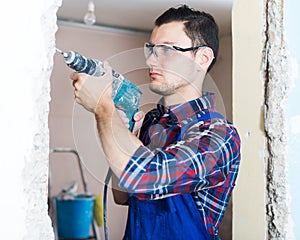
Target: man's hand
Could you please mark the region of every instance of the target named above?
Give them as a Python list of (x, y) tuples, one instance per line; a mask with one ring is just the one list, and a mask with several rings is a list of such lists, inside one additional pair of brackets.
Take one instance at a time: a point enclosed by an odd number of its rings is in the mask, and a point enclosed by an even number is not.
[(81, 73), (75, 73), (77, 72), (72, 73), (70, 77), (73, 81), (73, 85), (75, 89), (74, 94), (76, 102), (83, 106), (86, 109), (91, 112), (96, 113), (96, 110), (99, 103), (104, 104), (109, 101), (110, 105), (112, 101), (112, 83), (113, 79), (111, 67), (105, 61), (104, 65), (105, 73), (102, 77), (94, 77)]
[[(133, 119), (135, 123), (134, 122), (134, 126), (132, 132), (135, 135), (137, 135), (139, 130), (142, 126), (142, 125), (145, 115), (143, 111), (139, 111), (134, 115)], [(126, 115), (122, 110), (117, 109), (118, 114), (120, 117), (122, 121), (128, 130), (129, 126), (129, 120)]]
[[(97, 128), (103, 151), (112, 170), (118, 178), (120, 177), (131, 158), (137, 150), (143, 143), (133, 134), (129, 134), (128, 129), (124, 128), (124, 123), (117, 113), (112, 96), (112, 83), (113, 81), (112, 70), (106, 62), (104, 65), (105, 73), (102, 77), (92, 77), (85, 74), (74, 73), (70, 76), (73, 81), (74, 91), (76, 102), (80, 104), (89, 111), (95, 114), (96, 124), (97, 122)], [(134, 130), (136, 131), (141, 125), (141, 121), (144, 114), (137, 113), (134, 118), (137, 122)]]

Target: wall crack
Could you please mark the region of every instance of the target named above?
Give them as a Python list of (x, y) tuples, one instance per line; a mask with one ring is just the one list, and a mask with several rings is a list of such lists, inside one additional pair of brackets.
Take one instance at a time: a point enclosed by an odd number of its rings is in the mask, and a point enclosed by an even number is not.
[(286, 103), (289, 90), (289, 80), (288, 53), (284, 34), (283, 19), (284, 5), (282, 0), (275, 0), (267, 1), (264, 2), (266, 11), (265, 14), (265, 27), (264, 38), (265, 42), (263, 74), (265, 85), (265, 131), (267, 139), (266, 170), (267, 183), (266, 204), (266, 212), (268, 225), (267, 236), (267, 240), (278, 240), (287, 239), (289, 219), (287, 175), (287, 120), (285, 110)]

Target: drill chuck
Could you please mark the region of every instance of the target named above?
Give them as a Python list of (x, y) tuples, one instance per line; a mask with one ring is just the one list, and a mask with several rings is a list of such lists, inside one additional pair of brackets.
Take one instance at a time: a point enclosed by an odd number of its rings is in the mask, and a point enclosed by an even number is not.
[(80, 73), (85, 73), (89, 75), (94, 76), (96, 77), (101, 76), (105, 73), (103, 68), (103, 64), (98, 60), (90, 59), (85, 57), (78, 53), (73, 51), (68, 51), (70, 52), (63, 52), (64, 60), (67, 65), (72, 69)]

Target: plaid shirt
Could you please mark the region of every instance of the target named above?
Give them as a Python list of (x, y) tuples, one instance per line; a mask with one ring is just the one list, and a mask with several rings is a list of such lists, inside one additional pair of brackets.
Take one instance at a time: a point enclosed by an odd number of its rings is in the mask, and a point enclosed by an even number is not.
[(203, 97), (183, 104), (172, 106), (167, 109), (158, 104), (158, 108), (147, 113), (141, 131), (140, 138), (143, 142), (144, 146), (139, 147), (127, 165), (121, 176), (119, 186), (134, 195), (140, 200), (161, 199), (178, 194), (191, 193), (202, 218), (210, 235), (218, 239), (218, 228), (227, 206), (237, 176), (240, 160), (240, 140), (237, 132), (233, 125), (222, 118), (214, 118), (203, 120), (199, 120), (204, 114), (215, 113), (215, 105), (214, 95), (205, 93)]

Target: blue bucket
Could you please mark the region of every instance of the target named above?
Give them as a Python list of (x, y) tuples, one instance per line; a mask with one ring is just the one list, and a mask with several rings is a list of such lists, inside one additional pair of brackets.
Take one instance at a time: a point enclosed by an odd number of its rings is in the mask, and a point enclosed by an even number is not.
[(93, 217), (94, 196), (83, 194), (75, 195), (74, 199), (69, 200), (59, 199), (56, 197), (57, 228), (59, 238), (74, 238), (72, 239), (81, 238), (89, 238), (90, 229)]

